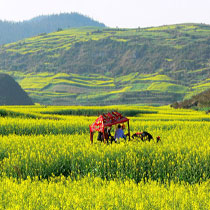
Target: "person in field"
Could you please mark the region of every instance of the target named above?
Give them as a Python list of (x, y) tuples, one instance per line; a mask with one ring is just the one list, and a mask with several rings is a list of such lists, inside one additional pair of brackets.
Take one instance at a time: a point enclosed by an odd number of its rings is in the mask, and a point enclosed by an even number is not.
[(158, 136), (156, 137), (157, 143), (160, 141), (161, 141), (160, 136)]
[(104, 133), (104, 137), (102, 131), (101, 133), (99, 130), (97, 140), (103, 142), (104, 140), (104, 138), (105, 135), (105, 138), (107, 142), (108, 142), (110, 138), (111, 143), (115, 140), (113, 136), (111, 134), (111, 127), (108, 127), (104, 129)]
[(141, 140), (144, 141), (148, 140), (150, 142), (153, 138), (153, 136), (149, 133), (145, 131), (141, 132)]
[(125, 135), (121, 125), (119, 123), (118, 128), (115, 132), (115, 137), (114, 135), (115, 141), (116, 143), (120, 138), (124, 138), (126, 141), (126, 135)]
[[(136, 136), (137, 137), (139, 138), (143, 141), (149, 141), (150, 142), (153, 138), (153, 136), (149, 133), (145, 131), (141, 132), (138, 132), (132, 135), (133, 140)], [(157, 138), (156, 136), (157, 144), (160, 140), (160, 136), (158, 136)]]
[(113, 141), (115, 141), (114, 137), (112, 136), (111, 131), (112, 127), (107, 127), (105, 135), (107, 140), (110, 140), (112, 144)]
[(104, 142), (103, 133), (99, 131), (98, 133), (97, 140), (102, 142), (103, 140)]

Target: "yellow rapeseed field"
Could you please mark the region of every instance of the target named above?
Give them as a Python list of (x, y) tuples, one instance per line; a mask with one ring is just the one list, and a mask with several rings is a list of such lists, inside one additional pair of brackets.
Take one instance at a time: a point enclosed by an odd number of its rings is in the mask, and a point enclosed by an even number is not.
[[(168, 107), (115, 106), (109, 107), (47, 107), (43, 106), (21, 107), (7, 107), (0, 108), (0, 209), (210, 209), (210, 138), (209, 134), (210, 128), (210, 117), (203, 112), (188, 110), (175, 110)], [(162, 141), (158, 143), (154, 140), (150, 142), (126, 141), (122, 140), (117, 144), (107, 144), (101, 143), (96, 140), (97, 135), (94, 136), (94, 143), (90, 144), (89, 126), (97, 117), (97, 112), (116, 109), (127, 114), (130, 121), (131, 134), (140, 131), (147, 131), (155, 137), (160, 136)]]

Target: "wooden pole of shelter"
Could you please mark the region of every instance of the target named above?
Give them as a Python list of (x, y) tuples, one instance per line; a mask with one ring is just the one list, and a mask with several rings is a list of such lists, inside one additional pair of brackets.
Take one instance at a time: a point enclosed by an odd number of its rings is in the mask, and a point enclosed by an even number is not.
[(104, 145), (106, 142), (104, 129), (103, 131), (103, 135)]
[(90, 132), (90, 139), (92, 145), (93, 143), (93, 132)]
[(102, 122), (103, 130), (102, 134), (103, 132), (103, 136), (104, 144), (106, 143), (105, 134), (103, 120)]
[(130, 132), (129, 121), (128, 122), (128, 130), (129, 142), (130, 140)]

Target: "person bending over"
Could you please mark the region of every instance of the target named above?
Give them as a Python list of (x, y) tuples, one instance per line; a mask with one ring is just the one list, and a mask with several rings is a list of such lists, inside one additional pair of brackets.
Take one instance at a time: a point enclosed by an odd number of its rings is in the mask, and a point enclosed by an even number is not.
[[(153, 136), (149, 133), (145, 131), (141, 132), (138, 132), (132, 135), (133, 140), (135, 137), (139, 138), (143, 141), (149, 141), (150, 142), (153, 138)], [(161, 142), (160, 136), (158, 136), (157, 138), (156, 136), (157, 144), (160, 140)]]

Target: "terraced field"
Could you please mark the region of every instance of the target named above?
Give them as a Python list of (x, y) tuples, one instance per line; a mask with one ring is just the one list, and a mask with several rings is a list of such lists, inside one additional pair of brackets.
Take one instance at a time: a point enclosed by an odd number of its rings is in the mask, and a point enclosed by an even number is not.
[(150, 28), (120, 29), (88, 27), (71, 29), (48, 34), (42, 34), (14, 43), (7, 44), (0, 47), (0, 66), (1, 72), (5, 72), (13, 76), (28, 93), (33, 99), (35, 103), (61, 105), (79, 104), (90, 105), (125, 104), (132, 102), (132, 104), (168, 104), (184, 98), (188, 98), (210, 87), (209, 76), (209, 54), (210, 50), (208, 42), (210, 29), (208, 25), (190, 24), (174, 25)]
[[(61, 73), (56, 74), (47, 72), (38, 74), (32, 73), (26, 74), (23, 76), (17, 72), (7, 72), (17, 80), (21, 86), (33, 100), (36, 103), (44, 104), (48, 105), (53, 104), (59, 105), (78, 104), (85, 104), (89, 105), (94, 104), (102, 104), (106, 105), (115, 103), (125, 97), (125, 103), (129, 103), (130, 99), (134, 103), (148, 103), (148, 98), (145, 102), (143, 97), (141, 101), (140, 96), (149, 95), (147, 94), (152, 93), (151, 98), (156, 94), (166, 93), (166, 97), (171, 94), (177, 94), (180, 98), (187, 92), (188, 88), (184, 86), (175, 84), (173, 80), (165, 75), (158, 75), (154, 74), (144, 75), (137, 73), (119, 77), (115, 79), (111, 77), (94, 74), (92, 75), (85, 75)], [(159, 103), (150, 101), (149, 104), (157, 104)], [(130, 96), (126, 101), (126, 94)], [(161, 104), (160, 100), (159, 104)]]
[[(50, 105), (51, 104), (61, 105), (78, 104), (85, 104), (90, 105), (94, 104), (107, 105), (120, 102), (124, 98), (125, 103), (133, 102), (131, 103), (153, 104), (170, 103), (171, 99), (170, 95), (177, 94), (176, 99), (180, 101), (182, 97), (188, 98), (193, 95), (209, 88), (210, 84), (208, 79), (190, 88), (186, 86), (177, 84), (173, 79), (165, 75), (155, 74), (143, 74), (137, 73), (119, 77), (115, 79), (113, 77), (103, 76), (97, 74), (89, 75), (85, 75), (61, 73), (56, 74), (47, 72), (43, 73), (31, 73), (22, 75), (20, 72), (7, 72), (16, 79), (24, 90), (25, 90), (35, 103)], [(155, 100), (156, 96), (162, 97), (163, 100)], [(166, 98), (164, 102), (164, 97)], [(148, 98), (151, 97), (151, 100)]]

